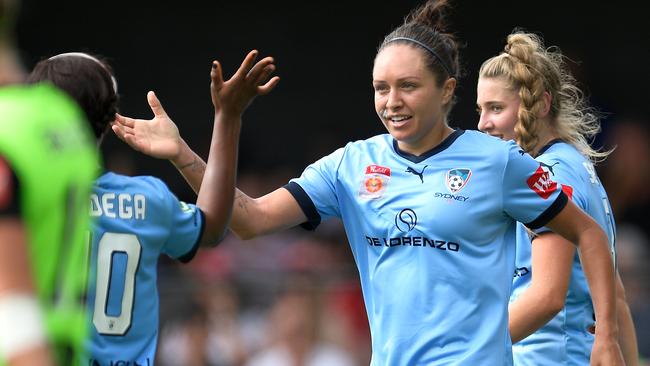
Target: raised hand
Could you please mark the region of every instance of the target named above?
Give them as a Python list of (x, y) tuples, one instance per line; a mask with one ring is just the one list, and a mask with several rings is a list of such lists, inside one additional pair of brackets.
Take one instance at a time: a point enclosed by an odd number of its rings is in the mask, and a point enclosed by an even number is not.
[(280, 78), (276, 76), (267, 81), (268, 78), (275, 69), (274, 61), (272, 57), (266, 57), (256, 63), (255, 62), (258, 55), (258, 50), (253, 50), (247, 55), (237, 71), (229, 80), (224, 82), (221, 65), (218, 61), (213, 61), (211, 75), (211, 91), (212, 101), (215, 108), (215, 113), (219, 113), (223, 112), (227, 114), (241, 115), (253, 99), (258, 95), (263, 95), (268, 93), (276, 86)]
[(118, 114), (115, 121), (112, 125), (112, 129), (116, 135), (134, 149), (150, 156), (157, 158), (175, 160), (181, 152), (184, 143), (175, 124), (167, 114), (153, 91), (149, 91), (147, 95), (148, 102), (151, 109), (154, 114), (153, 118), (149, 120), (129, 118)]

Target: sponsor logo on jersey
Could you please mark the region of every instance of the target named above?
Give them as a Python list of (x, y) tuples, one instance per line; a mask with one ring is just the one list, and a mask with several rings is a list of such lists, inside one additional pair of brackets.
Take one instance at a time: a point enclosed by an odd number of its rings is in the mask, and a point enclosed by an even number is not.
[(395, 217), (395, 224), (398, 230), (404, 233), (409, 232), (413, 230), (417, 224), (417, 216), (415, 212), (411, 209), (407, 208), (399, 212)]
[(421, 236), (413, 236), (391, 237), (390, 238), (384, 237), (374, 237), (366, 235), (365, 238), (369, 246), (376, 247), (388, 247), (390, 248), (399, 246), (420, 247), (424, 247), (446, 251), (459, 252), (461, 246), (459, 243), (437, 239), (433, 239)]
[[(426, 247), (446, 251), (459, 252), (461, 245), (458, 243), (445, 240), (435, 239), (422, 236), (406, 236), (384, 237), (377, 237), (365, 235), (366, 242), (372, 247), (388, 247), (390, 248), (399, 246), (418, 247)], [(413, 231), (417, 224), (417, 216), (414, 210), (407, 208), (397, 213), (395, 217), (395, 225), (398, 230), (403, 233), (407, 233)]]
[(364, 177), (359, 190), (359, 196), (368, 199), (376, 199), (382, 197), (390, 181), (391, 173), (391, 169), (387, 167), (383, 167), (375, 164), (366, 166)]
[(446, 174), (446, 185), (450, 193), (454, 194), (460, 192), (468, 183), (471, 177), (472, 173), (470, 169), (460, 168), (450, 169)]
[(411, 167), (407, 167), (407, 168), (406, 172), (410, 173), (419, 177), (421, 181), (422, 184), (423, 182), (423, 175), (424, 171), (428, 166), (429, 165), (425, 165), (420, 172)]
[(557, 183), (551, 179), (550, 174), (549, 176), (550, 169), (541, 163), (537, 170), (527, 179), (527, 183), (530, 188), (541, 197), (544, 199), (548, 199), (557, 189)]
[(551, 173), (552, 176), (554, 176), (553, 166), (560, 164), (560, 162), (555, 162), (554, 164), (550, 165), (543, 163), (545, 162), (540, 162), (541, 167), (542, 166)]

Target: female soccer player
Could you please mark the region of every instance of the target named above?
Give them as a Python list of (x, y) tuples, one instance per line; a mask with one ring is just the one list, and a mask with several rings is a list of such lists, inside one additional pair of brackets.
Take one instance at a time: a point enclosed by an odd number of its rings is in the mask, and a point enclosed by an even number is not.
[[(360, 276), (372, 337), (372, 365), (508, 364), (512, 362), (507, 310), (514, 260), (515, 221), (525, 222), (532, 228), (548, 225), (579, 245), (581, 253), (594, 264), (587, 272), (597, 298), (596, 316), (605, 328), (601, 337), (597, 337), (599, 359), (603, 364), (620, 365), (620, 351), (615, 339), (614, 300), (614, 272), (605, 235), (598, 225), (571, 203), (537, 162), (513, 143), (507, 143), (475, 131), (454, 130), (447, 125), (447, 116), (452, 107), (459, 67), (457, 42), (443, 28), (446, 1), (428, 1), (409, 15), (403, 24), (387, 35), (378, 50), (372, 72), (376, 112), (389, 133), (350, 143), (306, 168), (301, 177), (292, 180), (285, 186), (257, 199), (236, 192), (231, 230), (244, 239), (299, 225), (313, 229), (323, 220), (339, 216), (343, 221)], [(113, 131), (135, 148), (154, 156), (170, 159), (177, 166), (201, 166), (201, 161), (180, 138), (172, 122), (157, 116), (149, 121), (119, 117)], [(180, 170), (196, 190), (200, 186), (201, 176), (186, 168)], [(154, 147), (164, 143), (169, 148), (165, 153)], [(151, 125), (161, 126), (167, 123), (172, 127), (156, 130)]]
[[(612, 255), (615, 256), (615, 225), (607, 195), (596, 174), (593, 162), (606, 157), (608, 153), (596, 152), (587, 141), (598, 132), (600, 127), (598, 118), (587, 105), (566, 66), (559, 50), (546, 48), (539, 37), (531, 33), (515, 32), (509, 35), (505, 49), (501, 54), (485, 61), (480, 70), (477, 91), (477, 105), (480, 113), (479, 130), (506, 140), (515, 140), (527, 152), (534, 156), (558, 183), (562, 183), (562, 190), (607, 232)], [(515, 365), (588, 365), (594, 337), (588, 330), (593, 324), (593, 306), (583, 267), (573, 245), (560, 236), (544, 228), (536, 230), (532, 243), (524, 225), (518, 224), (516, 268), (510, 307), (510, 325)], [(634, 329), (621, 282), (618, 277), (618, 317), (621, 331), (620, 342), (627, 365), (639, 364)]]
[[(214, 60), (210, 76), (212, 81), (210, 89), (215, 110), (214, 125), (210, 155), (196, 206), (180, 202), (161, 180), (151, 177), (129, 177), (107, 172), (97, 180), (90, 202), (91, 215), (96, 219), (92, 232), (91, 267), (95, 277), (89, 298), (89, 310), (92, 315), (90, 358), (83, 365), (153, 365), (158, 331), (158, 298), (156, 282), (158, 258), (162, 253), (184, 262), (191, 260), (199, 245), (215, 245), (223, 236), (230, 218), (233, 202), (238, 143), (241, 124), (241, 115), (256, 95), (269, 93), (280, 80), (276, 77), (266, 81), (274, 69), (273, 58), (267, 57), (255, 63), (258, 51), (251, 51), (231, 79), (224, 82), (220, 64)], [(28, 78), (30, 82), (48, 81), (67, 92), (81, 105), (94, 129), (96, 138), (100, 142), (117, 112), (117, 86), (110, 67), (106, 62), (84, 53), (66, 53), (39, 62)], [(148, 95), (152, 110), (163, 109), (153, 94)]]

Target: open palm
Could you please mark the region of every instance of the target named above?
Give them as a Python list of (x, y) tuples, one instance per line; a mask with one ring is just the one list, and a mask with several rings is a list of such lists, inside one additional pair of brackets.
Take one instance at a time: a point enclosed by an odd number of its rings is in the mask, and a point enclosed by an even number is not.
[(173, 159), (180, 153), (182, 142), (177, 126), (166, 113), (154, 92), (150, 91), (147, 95), (148, 102), (154, 114), (153, 118), (149, 120), (141, 119), (135, 119), (118, 114), (112, 128), (116, 135), (134, 149), (152, 157), (163, 159)]

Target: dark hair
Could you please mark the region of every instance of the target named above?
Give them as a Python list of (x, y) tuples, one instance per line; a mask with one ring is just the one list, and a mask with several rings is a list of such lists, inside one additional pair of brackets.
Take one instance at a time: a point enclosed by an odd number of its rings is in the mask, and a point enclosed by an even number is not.
[[(414, 47), (421, 48), (426, 59), (428, 67), (437, 77), (438, 86), (442, 86), (448, 78), (460, 78), (459, 47), (453, 34), (446, 32), (447, 25), (444, 18), (450, 6), (447, 0), (429, 0), (409, 13), (406, 17), (403, 24), (395, 29), (385, 37), (378, 49), (377, 54), (390, 44), (397, 43), (408, 44)], [(407, 38), (414, 41), (399, 39), (395, 38)]]
[(111, 68), (106, 62), (95, 56), (79, 53), (71, 53), (59, 55), (40, 61), (28, 77), (27, 82), (34, 83), (48, 81), (69, 94), (81, 107), (85, 113), (88, 121), (91, 125), (97, 139), (100, 141), (118, 111), (118, 96)]

